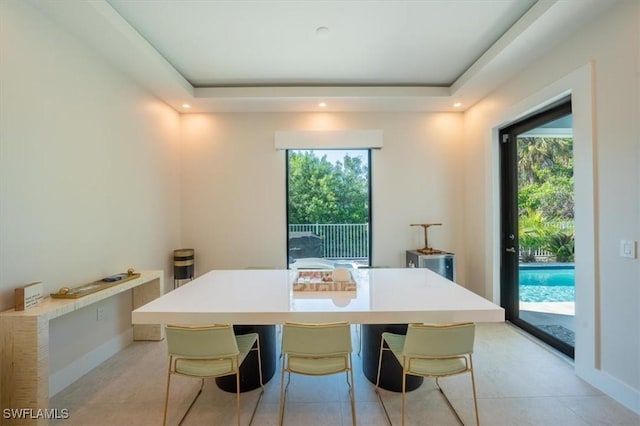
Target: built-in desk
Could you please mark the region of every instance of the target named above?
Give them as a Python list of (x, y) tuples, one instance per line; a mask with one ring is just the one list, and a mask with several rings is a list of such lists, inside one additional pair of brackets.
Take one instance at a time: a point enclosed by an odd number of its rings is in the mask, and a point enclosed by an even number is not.
[[(132, 302), (134, 310), (163, 295), (164, 277), (163, 271), (139, 271), (140, 277), (76, 299), (54, 299), (47, 296), (39, 306), (23, 311), (8, 310), (0, 313), (0, 340), (1, 372), (1, 409), (33, 409), (34, 414), (49, 407), (49, 321), (128, 290), (132, 290)], [(164, 329), (158, 324), (133, 325), (133, 340), (161, 340), (164, 336)], [(48, 420), (42, 418), (36, 419), (3, 419), (1, 424), (48, 424)]]

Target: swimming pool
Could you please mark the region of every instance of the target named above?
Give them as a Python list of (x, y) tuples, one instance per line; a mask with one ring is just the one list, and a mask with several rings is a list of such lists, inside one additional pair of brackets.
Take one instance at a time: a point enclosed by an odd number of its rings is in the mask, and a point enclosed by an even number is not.
[(571, 302), (575, 300), (575, 270), (573, 264), (562, 265), (520, 265), (519, 272), (520, 289), (519, 294), (520, 301), (525, 302)]

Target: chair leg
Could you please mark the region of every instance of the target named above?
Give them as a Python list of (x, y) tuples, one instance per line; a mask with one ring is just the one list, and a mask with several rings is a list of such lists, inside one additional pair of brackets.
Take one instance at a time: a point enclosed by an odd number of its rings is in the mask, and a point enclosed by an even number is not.
[[(350, 368), (347, 377), (351, 376), (351, 383), (349, 387), (352, 416), (352, 422), (353, 426), (356, 426), (357, 422), (356, 421), (355, 396), (353, 369), (351, 355), (349, 353), (349, 364)], [(348, 378), (346, 382), (349, 382)]]
[(202, 392), (204, 387), (204, 379), (205, 378), (201, 379), (201, 386), (198, 392), (194, 398), (183, 416), (179, 422), (180, 426), (188, 414), (198, 398)]
[[(170, 385), (171, 372), (171, 368), (173, 363), (173, 357), (170, 357), (169, 364), (167, 380), (167, 385), (165, 397), (165, 406), (164, 411), (163, 426), (165, 426), (167, 421), (168, 404)], [(199, 390), (186, 411), (180, 420), (179, 425), (183, 422), (192, 407), (202, 392), (204, 387), (204, 377), (201, 381), (201, 385)]]
[(436, 377), (436, 383), (442, 395), (444, 396), (445, 400), (450, 408), (453, 412), (460, 424), (465, 425), (455, 408), (452, 404), (444, 391), (440, 385), (438, 379), (438, 377)]
[(475, 381), (473, 367), (472, 356), (471, 354), (469, 355), (470, 369), (471, 379), (473, 395), (474, 406), (476, 419), (476, 425), (479, 426), (480, 424), (479, 419), (479, 415), (476, 390)]
[[(279, 419), (279, 425), (282, 426), (283, 424), (284, 413), (285, 403), (285, 385), (284, 381), (285, 369), (286, 356), (284, 356), (282, 361), (281, 382), (280, 396)], [(290, 374), (289, 377), (290, 379)], [(288, 382), (287, 385), (288, 387)]]
[(264, 387), (262, 369), (261, 358), (260, 339), (257, 335), (256, 346), (258, 358), (259, 375), (260, 385), (263, 391), (264, 391)]
[(235, 374), (236, 376), (236, 396), (237, 422), (237, 426), (240, 426), (240, 382), (239, 365), (237, 357), (236, 356), (236, 361), (237, 369)]
[(251, 349), (253, 350), (257, 350), (257, 354), (259, 371), (259, 377), (261, 389), (258, 399), (254, 407), (249, 423), (250, 426), (254, 419), (259, 404), (264, 393), (264, 387), (262, 371), (261, 358), (260, 346), (259, 335), (256, 342), (257, 349)]
[(163, 426), (166, 426), (167, 418), (168, 405), (169, 393), (170, 384), (171, 372), (172, 359), (170, 356), (168, 371), (167, 379), (167, 383), (165, 399), (164, 415), (163, 420)]
[(381, 395), (379, 391), (379, 385), (381, 369), (381, 365), (384, 348), (384, 341), (382, 337), (381, 340), (379, 355), (379, 360), (377, 374), (376, 384), (374, 389), (377, 396), (386, 416), (389, 425), (392, 425), (391, 419), (384, 403)]
[(402, 420), (401, 422), (402, 426), (406, 425), (405, 424), (405, 413), (406, 393), (406, 373), (403, 366), (402, 379)]

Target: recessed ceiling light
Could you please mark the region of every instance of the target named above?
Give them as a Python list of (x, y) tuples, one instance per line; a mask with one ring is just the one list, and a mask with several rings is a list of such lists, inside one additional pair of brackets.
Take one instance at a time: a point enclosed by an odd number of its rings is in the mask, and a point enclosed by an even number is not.
[(321, 26), (317, 28), (315, 32), (318, 37), (327, 37), (329, 34), (329, 28), (324, 26)]
[(462, 106), (462, 103), (458, 102), (457, 102), (453, 104), (453, 107), (458, 108)]
[(186, 103), (184, 103), (183, 102), (182, 107), (187, 109), (191, 108), (191, 105)]
[(328, 105), (324, 102), (321, 102), (317, 105), (321, 108), (324, 108)]

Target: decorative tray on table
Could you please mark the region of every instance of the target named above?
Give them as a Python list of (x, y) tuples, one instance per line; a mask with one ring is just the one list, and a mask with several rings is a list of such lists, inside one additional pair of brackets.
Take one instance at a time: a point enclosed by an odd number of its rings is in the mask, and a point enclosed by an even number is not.
[(326, 291), (356, 291), (357, 285), (349, 271), (345, 270), (339, 272), (332, 270), (309, 270), (307, 271), (300, 271), (297, 275), (293, 284), (293, 291), (319, 292)]
[(136, 273), (132, 269), (127, 272), (106, 277), (100, 280), (75, 287), (63, 287), (56, 293), (51, 294), (51, 298), (68, 299), (76, 299), (123, 283), (136, 278), (140, 277), (140, 273)]

